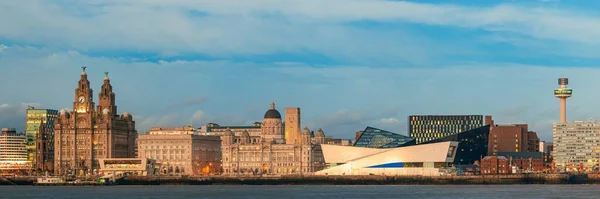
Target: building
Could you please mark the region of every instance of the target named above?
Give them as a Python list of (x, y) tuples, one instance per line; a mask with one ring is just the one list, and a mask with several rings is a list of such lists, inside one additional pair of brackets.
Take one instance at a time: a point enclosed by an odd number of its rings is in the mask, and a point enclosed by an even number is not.
[(221, 144), (220, 137), (216, 136), (204, 136), (198, 135), (194, 127), (188, 126), (182, 127), (155, 127), (150, 131), (144, 135), (139, 135), (138, 140), (138, 148), (139, 158), (144, 158), (156, 160), (156, 162), (159, 167), (157, 173), (160, 175), (207, 175), (219, 172), (221, 163)]
[(512, 170), (509, 163), (509, 159), (503, 156), (499, 156), (496, 155), (492, 156), (488, 156), (484, 157), (481, 161), (481, 165), (480, 170), (481, 175), (492, 175), (505, 174), (509, 174), (513, 171)]
[[(307, 127), (303, 129), (300, 140), (285, 137), (284, 126), (281, 115), (275, 108), (275, 104), (272, 102), (269, 110), (265, 113), (263, 121), (261, 125), (261, 133), (259, 139), (252, 139), (248, 131), (244, 131), (241, 135), (235, 134), (230, 128), (221, 138), (222, 161), (223, 175), (277, 175), (300, 174), (309, 174), (324, 167), (324, 162), (320, 145), (312, 142), (316, 139)], [(292, 113), (294, 118), (299, 116), (300, 110)], [(297, 120), (286, 123), (295, 125), (295, 121), (300, 122), (299, 118)], [(293, 144), (286, 143), (287, 140), (296, 140)], [(287, 135), (295, 136), (293, 132)]]
[(522, 124), (498, 125), (493, 123), (490, 127), (490, 131), (487, 155), (497, 155), (498, 152), (539, 152), (539, 139), (536, 132), (530, 131), (528, 129), (528, 124)]
[(453, 135), (483, 126), (484, 126), (484, 120), (482, 115), (412, 115), (408, 117), (409, 130), (409, 136), (415, 139), (417, 144), (423, 143), (428, 141)]
[(553, 123), (553, 150), (552, 155), (556, 170), (560, 172), (594, 172), (598, 171), (598, 167), (600, 154), (600, 122), (590, 121), (575, 121), (577, 122), (557, 123)]
[(98, 106), (94, 108), (93, 92), (84, 67), (75, 92), (73, 106), (73, 110), (70, 112), (65, 109), (61, 110), (55, 122), (55, 142), (54, 171), (55, 175), (72, 174), (79, 175), (96, 174), (100, 166), (98, 160), (102, 158), (133, 158), (135, 155), (135, 144), (137, 136), (137, 132), (135, 128), (135, 123), (131, 114), (126, 112), (119, 115), (115, 103), (116, 99), (107, 73), (100, 91), (98, 95)]
[(539, 145), (539, 149), (541, 153), (542, 152), (544, 158), (544, 162), (547, 164), (551, 163), (552, 161), (552, 155), (553, 147), (553, 143), (548, 143), (544, 141), (540, 141)]
[(559, 88), (555, 89), (554, 92), (555, 97), (559, 98), (560, 100), (560, 121), (561, 123), (565, 123), (567, 122), (566, 115), (566, 100), (572, 96), (572, 89), (566, 87), (568, 84), (568, 78), (559, 78), (558, 80)]
[(225, 134), (226, 132), (231, 131), (237, 136), (241, 136), (243, 132), (248, 132), (252, 140), (253, 139), (259, 139), (261, 134), (261, 127), (262, 123), (260, 122), (256, 122), (251, 126), (222, 126), (218, 124), (214, 123), (208, 123), (207, 125), (203, 126), (197, 130), (197, 131), (199, 135), (212, 136), (221, 136)]
[(301, 133), (300, 108), (296, 107), (289, 107), (285, 109), (285, 122), (284, 127), (285, 125), (285, 131), (284, 135), (286, 140), (286, 144), (295, 144), (296, 142), (300, 142), (301, 138)]
[(534, 173), (541, 172), (545, 170), (543, 154), (540, 152), (497, 152), (498, 156), (502, 156), (509, 159), (509, 164), (512, 170), (511, 173)]
[(29, 107), (26, 112), (26, 117), (25, 134), (27, 138), (27, 148), (28, 160), (37, 171), (53, 171), (54, 163), (54, 123), (58, 114), (58, 110), (46, 109), (36, 109), (33, 107)]
[(486, 125), (487, 126), (483, 126), (456, 134), (433, 140), (428, 141), (420, 144), (425, 144), (443, 142), (453, 141), (458, 142), (458, 147), (456, 155), (453, 162), (454, 166), (463, 165), (469, 165), (473, 164), (478, 161), (488, 153), (488, 149), (490, 126)]
[(394, 148), (409, 145), (415, 144), (415, 139), (410, 137), (387, 131), (372, 127), (368, 126), (361, 132), (359, 137), (355, 141), (353, 146), (357, 147), (380, 148)]
[(457, 142), (440, 142), (436, 143), (408, 146), (393, 148), (373, 148), (346, 146), (328, 145), (322, 145), (323, 153), (327, 168), (320, 171), (315, 172), (315, 175), (404, 175), (415, 176), (419, 175), (426, 176), (439, 176), (444, 174), (444, 169), (448, 168), (454, 160), (456, 154)]
[(23, 134), (17, 134), (15, 128), (2, 128), (2, 131), (0, 135), (0, 171), (2, 175), (15, 174), (23, 174), (31, 169), (31, 163), (27, 160), (28, 156), (26, 146), (26, 136)]
[(142, 176), (157, 175), (156, 161), (151, 159), (143, 158), (112, 158), (108, 159), (104, 158), (99, 159), (100, 171), (101, 175), (109, 175), (121, 173), (127, 173), (133, 175)]

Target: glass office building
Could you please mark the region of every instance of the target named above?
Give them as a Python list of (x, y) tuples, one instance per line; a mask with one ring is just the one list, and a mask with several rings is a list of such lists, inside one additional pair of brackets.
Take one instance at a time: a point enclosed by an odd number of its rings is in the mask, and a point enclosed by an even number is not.
[(486, 156), (488, 149), (488, 144), (490, 128), (490, 124), (485, 126), (481, 126), (478, 128), (473, 129), (451, 135), (445, 137), (432, 140), (425, 142), (420, 143), (423, 144), (427, 144), (443, 142), (452, 141), (458, 141), (458, 147), (454, 161), (454, 165), (468, 165), (472, 164), (476, 161), (479, 161), (481, 158)]
[(483, 115), (412, 115), (408, 117), (409, 130), (409, 136), (415, 139), (416, 144), (422, 143), (441, 138), (443, 138), (484, 126), (484, 119)]
[(414, 139), (410, 137), (398, 134), (383, 130), (375, 128), (368, 126), (363, 132), (353, 145), (356, 147), (379, 148), (394, 148), (414, 144)]
[(32, 165), (36, 165), (36, 150), (36, 139), (38, 139), (38, 134), (40, 131), (40, 126), (43, 125), (42, 134), (40, 137), (47, 147), (42, 152), (42, 157), (44, 157), (45, 161), (52, 161), (54, 156), (54, 121), (58, 114), (58, 110), (44, 109), (37, 109), (31, 108), (27, 110), (26, 117), (26, 126), (25, 133), (26, 137), (27, 159)]

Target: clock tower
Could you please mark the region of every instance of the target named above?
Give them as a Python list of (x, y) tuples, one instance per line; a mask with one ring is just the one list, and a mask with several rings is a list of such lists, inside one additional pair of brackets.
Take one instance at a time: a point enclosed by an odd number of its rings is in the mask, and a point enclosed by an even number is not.
[(112, 91), (112, 87), (107, 72), (98, 97), (98, 105), (96, 108), (93, 99), (93, 93), (85, 71), (86, 67), (82, 67), (83, 71), (74, 94), (73, 111), (69, 112), (65, 109), (61, 110), (59, 115), (55, 121), (54, 138), (54, 161), (55, 175), (73, 174), (74, 175), (98, 175), (100, 166), (99, 159), (106, 158), (130, 158), (135, 157), (135, 145), (137, 137), (137, 133), (132, 115), (128, 113), (118, 114), (115, 102), (115, 95)]

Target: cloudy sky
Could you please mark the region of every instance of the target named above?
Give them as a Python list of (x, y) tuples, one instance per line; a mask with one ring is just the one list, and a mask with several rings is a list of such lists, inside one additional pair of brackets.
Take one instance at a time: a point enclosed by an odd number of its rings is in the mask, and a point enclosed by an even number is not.
[(271, 101), (275, 101), (280, 110), (287, 106), (301, 106), (303, 125), (313, 129), (322, 127), (329, 136), (349, 138), (368, 125), (405, 134), (408, 114), (471, 114), (492, 115), (497, 123), (526, 123), (545, 140), (551, 140), (552, 122), (558, 120), (558, 100), (551, 95), (559, 76), (568, 76), (575, 95), (568, 102), (568, 120), (600, 119), (599, 88), (600, 82), (600, 12), (600, 1), (574, 0), (501, 1), (485, 0), (456, 1), (426, 0), (401, 1), (363, 0), (252, 0), (137, 0), (121, 1), (91, 0), (82, 1), (70, 0), (45, 1), (39, 0), (0, 1), (0, 71), (3, 76), (0, 86), (0, 126), (23, 130), (27, 104), (42, 108), (71, 109), (81, 65), (88, 66), (88, 74), (94, 89), (99, 90), (105, 71), (109, 71), (116, 95), (119, 112), (132, 112), (141, 132), (153, 126), (201, 125), (211, 122), (227, 125), (244, 125), (261, 120)]

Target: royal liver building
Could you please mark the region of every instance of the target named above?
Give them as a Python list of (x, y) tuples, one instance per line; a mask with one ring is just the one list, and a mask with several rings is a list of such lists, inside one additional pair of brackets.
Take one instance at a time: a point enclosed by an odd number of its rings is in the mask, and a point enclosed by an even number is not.
[(282, 121), (281, 114), (275, 108), (275, 104), (271, 102), (270, 109), (264, 114), (264, 119), (261, 125), (261, 134), (259, 139), (252, 138), (246, 130), (239, 135), (235, 135), (231, 130), (227, 130), (222, 136), (222, 166), (224, 175), (275, 175), (298, 174), (309, 174), (324, 168), (324, 161), (320, 145), (314, 141), (313, 135), (306, 126), (300, 133), (300, 108), (287, 108), (285, 125)]
[(137, 133), (132, 115), (126, 112), (118, 116), (116, 103), (115, 102), (115, 95), (112, 90), (112, 86), (107, 73), (98, 96), (98, 106), (94, 108), (93, 93), (85, 71), (85, 66), (75, 91), (75, 98), (73, 104), (73, 110), (69, 112), (65, 109), (61, 110), (55, 122), (55, 134), (54, 139), (55, 152), (55, 175), (74, 174), (78, 175), (97, 174), (99, 167), (98, 158), (124, 158), (135, 157), (135, 145)]

